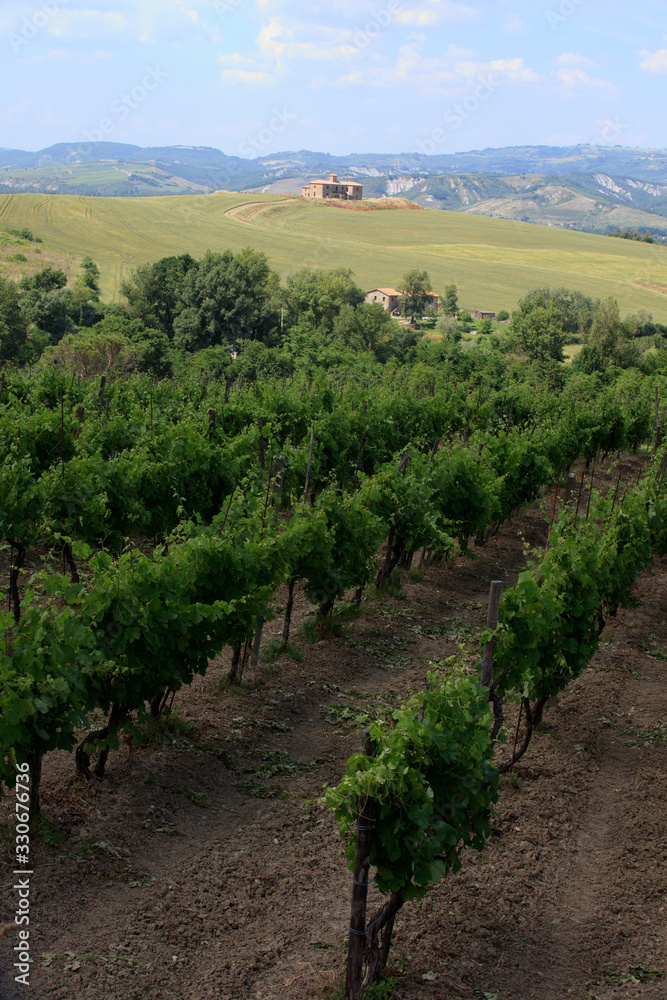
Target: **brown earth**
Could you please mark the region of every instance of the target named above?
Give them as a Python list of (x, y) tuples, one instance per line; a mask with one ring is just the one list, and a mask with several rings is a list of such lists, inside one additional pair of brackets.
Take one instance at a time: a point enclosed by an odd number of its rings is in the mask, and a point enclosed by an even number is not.
[[(304, 659), (280, 658), (247, 673), (243, 691), (224, 687), (228, 655), (177, 697), (178, 717), (194, 726), (137, 748), (126, 743), (110, 755), (106, 779), (88, 784), (75, 777), (72, 756), (56, 753), (45, 760), (42, 806), (62, 842), (49, 845), (33, 834), (31, 995), (42, 1000), (235, 1000), (246, 998), (316, 1000), (344, 968), (351, 879), (331, 815), (317, 802), (323, 784), (338, 781), (348, 756), (360, 746), (359, 714), (398, 704), (423, 682), (429, 659), (444, 658), (465, 644), (471, 659), (477, 652), (474, 635), (483, 627), (489, 581), (497, 577), (511, 586), (524, 562), (524, 544), (543, 546), (547, 527), (537, 506), (509, 524), (471, 559), (429, 568), (422, 580), (403, 577), (402, 594), (364, 600), (358, 614), (338, 616), (339, 634), (309, 644), (302, 634), (294, 642)], [(667, 559), (660, 559), (637, 587), (638, 606), (610, 619), (594, 662), (552, 708), (515, 775), (503, 779), (492, 836), (483, 852), (465, 854), (463, 869), (398, 915), (393, 962), (397, 974), (396, 999), (482, 997), (504, 1000), (666, 1000), (667, 978), (645, 977), (655, 971), (667, 974), (667, 944), (664, 891), (667, 856), (664, 786), (667, 767)], [(6, 824), (0, 924), (11, 920), (15, 903)], [(0, 968), (11, 969), (15, 932), (0, 938)], [(310, 608), (300, 596), (293, 629), (308, 619)], [(278, 613), (266, 629), (265, 645), (282, 630)], [(13, 803), (8, 795), (2, 805), (5, 824)], [(629, 478), (636, 459), (624, 462)], [(8, 978), (5, 997), (15, 997)]]

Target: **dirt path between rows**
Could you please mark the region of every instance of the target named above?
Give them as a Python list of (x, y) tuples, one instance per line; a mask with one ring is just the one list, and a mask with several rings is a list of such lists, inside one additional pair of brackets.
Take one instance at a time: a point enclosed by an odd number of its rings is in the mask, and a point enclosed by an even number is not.
[[(35, 852), (32, 995), (42, 1000), (316, 1000), (343, 970), (351, 878), (331, 816), (318, 802), (323, 784), (338, 781), (348, 756), (360, 746), (359, 713), (386, 710), (422, 684), (429, 663), (470, 645), (484, 621), (489, 580), (513, 582), (524, 563), (523, 546), (543, 544), (547, 528), (535, 508), (505, 527), (474, 559), (429, 569), (422, 579), (404, 577), (401, 594), (365, 600), (358, 614), (339, 618), (339, 634), (309, 644), (303, 634), (294, 636), (301, 660), (268, 657), (239, 692), (224, 688), (227, 656), (176, 698), (180, 719), (193, 725), (136, 749), (126, 744), (110, 756), (107, 779), (87, 785), (74, 777), (70, 755), (50, 754), (43, 773), (44, 808), (61, 840), (51, 845), (33, 836)], [(393, 964), (397, 977), (395, 996), (403, 1000), (494, 997), (498, 1000), (666, 1000), (667, 974), (667, 924), (665, 914), (667, 713), (667, 559), (662, 559), (637, 587), (638, 606), (610, 621), (593, 664), (550, 712), (514, 776), (504, 778), (492, 835), (484, 852), (465, 855), (463, 868), (398, 916)], [(4, 866), (0, 923), (12, 919), (12, 878)], [(11, 968), (12, 934), (0, 938), (1, 962)], [(299, 597), (293, 628), (308, 622), (310, 607)], [(266, 630), (265, 651), (283, 626), (278, 612)]]

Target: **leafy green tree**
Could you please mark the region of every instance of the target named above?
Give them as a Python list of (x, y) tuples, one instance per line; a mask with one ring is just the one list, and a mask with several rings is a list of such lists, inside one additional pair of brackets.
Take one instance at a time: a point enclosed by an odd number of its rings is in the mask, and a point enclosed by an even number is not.
[(384, 341), (388, 340), (393, 330), (395, 325), (386, 309), (379, 303), (369, 303), (363, 302), (355, 307), (346, 303), (342, 306), (338, 315), (334, 318), (331, 339), (353, 349), (361, 351), (373, 351)]
[(427, 272), (416, 269), (412, 269), (405, 274), (402, 280), (403, 292), (399, 299), (399, 307), (402, 314), (409, 317), (412, 325), (423, 315), (431, 292), (431, 282)]
[(20, 303), (18, 291), (14, 282), (6, 280), (0, 277), (0, 361), (16, 361), (20, 360), (25, 349), (28, 337), (28, 326), (20, 307)]
[(533, 360), (549, 360), (560, 362), (564, 360), (563, 349), (565, 338), (562, 315), (554, 302), (543, 299), (537, 295), (521, 299), (518, 310), (513, 314), (512, 329), (521, 350)]
[(519, 308), (524, 308), (534, 302), (543, 305), (554, 304), (561, 316), (562, 327), (566, 336), (585, 336), (590, 331), (598, 302), (592, 298), (579, 291), (574, 291), (563, 287), (557, 288), (542, 286), (529, 291), (519, 304)]
[(461, 334), (458, 328), (458, 323), (454, 315), (444, 315), (439, 318), (436, 324), (436, 332), (447, 338), (448, 341), (456, 342), (461, 340)]
[(137, 363), (138, 350), (128, 339), (117, 333), (96, 333), (91, 329), (64, 336), (56, 347), (47, 349), (43, 357), (44, 363), (50, 363), (86, 378), (105, 373), (119, 374), (134, 369)]
[(611, 297), (598, 305), (588, 340), (588, 346), (596, 348), (604, 362), (624, 368), (632, 367), (638, 364), (640, 360), (641, 352), (638, 345), (633, 342), (634, 325), (632, 321), (624, 323), (621, 319), (618, 302)]
[(626, 316), (622, 322), (623, 332), (627, 338), (648, 337), (655, 337), (656, 334), (660, 335), (662, 327), (654, 321), (651, 313), (641, 308), (637, 313)]
[(101, 337), (120, 337), (135, 345), (134, 358), (134, 366), (137, 370), (150, 372), (164, 378), (172, 373), (172, 365), (169, 356), (170, 344), (166, 335), (163, 331), (152, 328), (146, 328), (140, 319), (132, 318), (123, 310), (122, 312), (109, 314), (91, 328), (91, 333)]
[(467, 311), (462, 311), (459, 315), (458, 319), (462, 326), (461, 328), (463, 332), (469, 332), (472, 328), (474, 321), (472, 315)]
[(61, 269), (55, 270), (51, 266), (47, 266), (31, 276), (27, 276), (22, 279), (19, 284), (19, 288), (26, 294), (34, 292), (42, 294), (46, 294), (64, 288), (67, 284), (67, 274)]
[(42, 239), (36, 236), (27, 228), (20, 229), (9, 229), (9, 234), (30, 242), (43, 243)]
[(477, 330), (478, 334), (489, 334), (493, 332), (493, 322), (488, 318), (480, 320), (477, 326)]
[(241, 347), (240, 353), (234, 361), (229, 360), (227, 372), (230, 376), (236, 378), (241, 374), (245, 380), (253, 381), (259, 378), (278, 378), (288, 374), (292, 368), (292, 358), (285, 352), (280, 349), (268, 346), (260, 341), (247, 340)]
[(335, 319), (345, 305), (355, 307), (364, 302), (365, 296), (363, 291), (355, 282), (351, 270), (343, 268), (326, 271), (317, 271), (305, 266), (288, 277), (284, 296), (286, 316), (289, 327), (299, 326), (313, 330), (320, 330), (326, 334), (332, 334)]
[(68, 314), (71, 320), (79, 327), (90, 327), (99, 322), (104, 314), (103, 309), (99, 303), (99, 293), (84, 283), (78, 281), (71, 293), (71, 297), (68, 306)]
[(76, 282), (68, 309), (69, 317), (80, 327), (90, 327), (99, 322), (104, 315), (104, 310), (99, 304), (100, 295), (99, 280), (100, 272), (98, 267), (91, 257), (85, 256), (81, 263), (82, 270)]
[(597, 348), (602, 358), (607, 361), (611, 360), (617, 351), (619, 340), (622, 334), (622, 328), (619, 305), (617, 301), (610, 297), (599, 305), (593, 321), (588, 341), (589, 345)]
[(148, 372), (163, 378), (172, 374), (172, 364), (169, 357), (170, 345), (167, 336), (160, 330), (144, 328), (131, 338), (131, 342), (136, 346), (136, 370)]
[(81, 266), (82, 272), (77, 281), (77, 284), (81, 284), (99, 294), (100, 290), (99, 283), (100, 271), (96, 263), (88, 255), (82, 259)]
[(442, 305), (443, 310), (446, 316), (452, 316), (456, 317), (458, 314), (458, 298), (457, 287), (455, 284), (451, 284), (447, 286), (446, 285), (444, 299)]
[(152, 264), (139, 266), (129, 278), (121, 283), (120, 290), (127, 300), (130, 315), (141, 320), (145, 327), (158, 329), (167, 335), (170, 341), (174, 339), (174, 321), (181, 308), (181, 301), (185, 280), (190, 271), (197, 268), (197, 263), (188, 253), (180, 256), (165, 257)]
[(598, 347), (594, 345), (586, 344), (572, 362), (572, 367), (573, 371), (580, 372), (588, 375), (596, 373), (603, 373), (608, 367)]
[(504, 322), (510, 318), (510, 313), (506, 310), (501, 310), (497, 315), (498, 322)]
[(376, 358), (380, 363), (385, 364), (392, 360), (407, 363), (414, 357), (415, 351), (422, 338), (422, 334), (416, 329), (395, 324), (389, 339), (378, 344), (374, 352)]
[(73, 294), (67, 287), (67, 276), (63, 270), (55, 270), (49, 266), (33, 275), (24, 277), (18, 285), (22, 311), (28, 323), (47, 334), (50, 340), (54, 344), (74, 328), (69, 312)]
[(244, 340), (255, 339), (263, 341), (269, 340), (276, 329), (279, 320), (274, 308), (272, 273), (265, 254), (246, 247), (235, 255), (230, 249), (222, 253), (207, 252), (197, 266), (190, 269), (183, 282), (182, 293), (183, 308), (174, 319), (174, 345), (190, 352), (212, 346), (225, 345), (236, 346)]

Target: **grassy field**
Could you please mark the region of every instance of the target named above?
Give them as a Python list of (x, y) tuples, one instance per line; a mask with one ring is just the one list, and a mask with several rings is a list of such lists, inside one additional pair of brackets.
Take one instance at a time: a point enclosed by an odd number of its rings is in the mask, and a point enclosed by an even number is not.
[(0, 195), (0, 229), (28, 227), (54, 248), (93, 257), (101, 267), (103, 296), (116, 299), (120, 281), (140, 264), (187, 251), (197, 258), (209, 249), (253, 247), (266, 253), (272, 266), (284, 276), (305, 265), (317, 268), (350, 267), (363, 287), (396, 285), (407, 270), (416, 267), (428, 270), (435, 291), (442, 293), (448, 283), (458, 284), (460, 305), (468, 309), (512, 309), (527, 289), (544, 284), (570, 287), (600, 298), (616, 296), (624, 313), (646, 308), (658, 321), (667, 322), (667, 248), (480, 216), (432, 210), (352, 211), (276, 195), (220, 193), (214, 195), (171, 198), (94, 198), (32, 194)]
[(76, 279), (80, 271), (80, 260), (76, 255), (70, 252), (55, 249), (47, 244), (38, 244), (0, 231), (0, 277), (17, 281), (26, 276), (30, 276), (48, 266), (65, 272), (70, 282)]

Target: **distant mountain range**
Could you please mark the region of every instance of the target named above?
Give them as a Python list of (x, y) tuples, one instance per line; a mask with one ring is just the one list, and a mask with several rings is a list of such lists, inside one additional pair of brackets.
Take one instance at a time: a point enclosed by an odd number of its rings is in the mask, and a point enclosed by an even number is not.
[(221, 190), (300, 194), (301, 184), (333, 171), (363, 181), (365, 197), (403, 196), (425, 207), (488, 215), (600, 233), (626, 228), (651, 229), (656, 235), (667, 236), (667, 150), (590, 146), (557, 147), (529, 146), (436, 155), (409, 154), (353, 154), (343, 157), (305, 150), (272, 154), (248, 161), (209, 147), (176, 146), (143, 148), (128, 144), (105, 142), (75, 144), (60, 143), (37, 152), (0, 148), (0, 191), (111, 196), (136, 196), (205, 193)]

